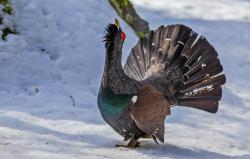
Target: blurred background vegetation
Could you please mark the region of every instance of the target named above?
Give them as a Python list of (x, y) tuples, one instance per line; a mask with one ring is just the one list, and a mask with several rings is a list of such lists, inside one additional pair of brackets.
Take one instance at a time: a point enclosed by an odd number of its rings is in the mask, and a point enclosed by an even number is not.
[(3, 40), (6, 40), (7, 35), (10, 34), (16, 34), (16, 32), (14, 28), (7, 23), (8, 19), (8, 15), (9, 16), (13, 14), (13, 9), (9, 0), (0, 0), (0, 26), (1, 32), (0, 30), (0, 35)]

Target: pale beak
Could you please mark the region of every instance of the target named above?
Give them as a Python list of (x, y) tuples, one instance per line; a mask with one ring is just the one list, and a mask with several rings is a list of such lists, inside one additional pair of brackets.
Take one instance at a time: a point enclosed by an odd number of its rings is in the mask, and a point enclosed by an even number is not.
[(118, 29), (120, 28), (120, 24), (118, 20), (118, 18), (117, 20), (116, 18), (114, 23)]

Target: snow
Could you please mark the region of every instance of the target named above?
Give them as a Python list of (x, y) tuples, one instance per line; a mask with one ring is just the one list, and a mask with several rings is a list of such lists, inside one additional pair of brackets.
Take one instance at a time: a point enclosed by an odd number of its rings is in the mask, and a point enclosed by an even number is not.
[(188, 18), (192, 17), (193, 19), (214, 20), (230, 20), (246, 22), (250, 22), (250, 14), (249, 9), (250, 5), (249, 0), (211, 0), (207, 1), (201, 0), (180, 0), (177, 2), (174, 0), (166, 0), (168, 1), (160, 0), (151, 1), (149, 0), (139, 0), (141, 1), (132, 0), (136, 5), (141, 6), (145, 8), (150, 9), (157, 11), (161, 11), (165, 12), (173, 17), (178, 18)]
[[(101, 118), (96, 102), (96, 98), (103, 69), (105, 50), (102, 42), (103, 28), (117, 16), (113, 10), (106, 1), (86, 0), (11, 0), (16, 13), (11, 20), (17, 28), (19, 35), (9, 35), (6, 42), (0, 40), (0, 159), (8, 159), (33, 158), (40, 159), (51, 158), (55, 159), (82, 158), (94, 159), (115, 158), (138, 158), (145, 159), (156, 158), (177, 159), (205, 158), (228, 159), (226, 158), (246, 159), (250, 158), (250, 130), (249, 126), (250, 118), (250, 94), (248, 88), (250, 88), (250, 77), (248, 73), (250, 68), (250, 22), (250, 15), (248, 10), (250, 6), (250, 1), (244, 0), (183, 0), (177, 1), (171, 0), (165, 1), (161, 0), (133, 0), (140, 15), (150, 22), (151, 29), (163, 24), (183, 23), (191, 27), (197, 32), (204, 35), (217, 49), (227, 77), (227, 83), (223, 88), (223, 96), (218, 113), (211, 114), (197, 110), (184, 108), (174, 108), (171, 115), (166, 121), (166, 127), (165, 144), (156, 145), (152, 140), (142, 140), (142, 147), (134, 150), (122, 148), (115, 148), (114, 145), (123, 143), (122, 138), (111, 129)], [(136, 42), (136, 38), (133, 32), (123, 21), (121, 25), (126, 33), (127, 37), (123, 52), (123, 62), (125, 61), (130, 49)], [(77, 105), (73, 106), (71, 95)]]

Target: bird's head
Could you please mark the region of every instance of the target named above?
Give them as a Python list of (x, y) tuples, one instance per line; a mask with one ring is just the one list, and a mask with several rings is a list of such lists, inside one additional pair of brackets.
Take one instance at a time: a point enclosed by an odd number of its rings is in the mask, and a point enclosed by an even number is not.
[(125, 40), (126, 36), (124, 32), (123, 32), (121, 28), (118, 20), (116, 18), (115, 21), (113, 24), (108, 24), (105, 30), (105, 34), (103, 38), (104, 38), (103, 42), (105, 42), (105, 48), (110, 51), (121, 51), (122, 45)]

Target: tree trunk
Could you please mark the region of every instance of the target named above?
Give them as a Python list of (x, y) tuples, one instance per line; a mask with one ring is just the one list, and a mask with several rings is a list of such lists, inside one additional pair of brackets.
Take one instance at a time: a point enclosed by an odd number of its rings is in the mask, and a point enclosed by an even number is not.
[(142, 19), (136, 12), (132, 4), (129, 0), (108, 0), (111, 5), (115, 10), (120, 17), (131, 27), (139, 38), (145, 37), (144, 36), (145, 34), (150, 31), (149, 27), (148, 22)]

